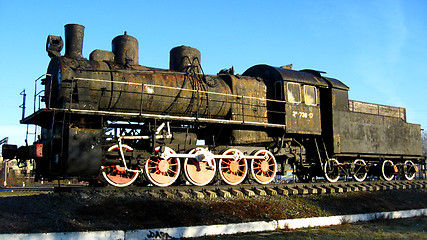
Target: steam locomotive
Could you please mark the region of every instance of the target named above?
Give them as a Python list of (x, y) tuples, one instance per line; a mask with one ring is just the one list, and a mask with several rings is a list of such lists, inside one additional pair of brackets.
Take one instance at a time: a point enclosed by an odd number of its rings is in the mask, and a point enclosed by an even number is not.
[(277, 67), (266, 65), (257, 65), (248, 69), (241, 75), (235, 75), (233, 69), (223, 69), (216, 75), (204, 74), (201, 63), (201, 53), (197, 49), (186, 46), (175, 47), (170, 52), (170, 69), (160, 69), (139, 65), (138, 41), (126, 33), (112, 39), (112, 51), (94, 50), (87, 59), (82, 56), (84, 26), (69, 23), (65, 28), (65, 55), (60, 54), (64, 44), (61, 36), (48, 35), (46, 49), (51, 59), (46, 74), (39, 82), (44, 86), (43, 100), (46, 106), (23, 118), (20, 123), (38, 125), (41, 130), (37, 141), (28, 146), (3, 145), (3, 157), (21, 160), (34, 159), (36, 179), (58, 179), (75, 177), (93, 182), (101, 180), (117, 187), (125, 187), (137, 182), (162, 187), (182, 183), (201, 186), (217, 182), (233, 185), (248, 183), (269, 184), (292, 168), (299, 181), (308, 182), (318, 177), (334, 182), (345, 176), (361, 182), (370, 174), (390, 182), (396, 175), (411, 181), (418, 170), (417, 163), (422, 160), (420, 125), (406, 122), (406, 113), (404, 108), (367, 103), (348, 99), (349, 88), (339, 80), (323, 76), (321, 71), (308, 70), (294, 71), (291, 66)]

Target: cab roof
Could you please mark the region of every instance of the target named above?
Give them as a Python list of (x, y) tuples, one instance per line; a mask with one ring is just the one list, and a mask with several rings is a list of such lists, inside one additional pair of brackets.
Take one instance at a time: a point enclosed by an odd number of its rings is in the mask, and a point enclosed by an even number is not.
[(277, 67), (262, 64), (260, 65), (256, 65), (246, 70), (243, 74), (245, 76), (259, 77), (264, 79), (264, 81), (287, 81), (294, 82), (328, 88), (328, 87), (337, 88), (345, 90), (349, 89), (347, 86), (337, 79), (329, 78), (321, 76), (321, 72), (309, 69), (298, 71)]

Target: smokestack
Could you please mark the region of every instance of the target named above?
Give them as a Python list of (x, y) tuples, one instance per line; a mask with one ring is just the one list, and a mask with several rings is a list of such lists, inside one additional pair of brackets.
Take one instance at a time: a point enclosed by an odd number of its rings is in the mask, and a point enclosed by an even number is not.
[(65, 26), (65, 54), (64, 56), (75, 59), (83, 59), (82, 52), (83, 42), (84, 30), (84, 26), (77, 24), (68, 24), (66, 25)]

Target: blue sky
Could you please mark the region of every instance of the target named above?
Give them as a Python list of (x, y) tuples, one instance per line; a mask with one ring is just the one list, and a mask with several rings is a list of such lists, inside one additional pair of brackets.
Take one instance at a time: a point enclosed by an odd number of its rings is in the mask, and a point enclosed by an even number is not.
[(27, 92), (28, 114), (32, 111), (32, 98), (34, 91), (34, 80), (46, 71), (49, 59), (45, 50), (46, 39), (49, 34), (64, 36), (64, 24), (77, 23), (85, 26), (83, 55), (88, 58), (90, 52), (95, 49), (111, 50), (111, 40), (125, 31), (138, 39), (140, 46), (140, 64), (153, 67), (169, 68), (169, 49), (181, 45), (188, 45), (199, 49), (202, 54), (202, 66), (206, 74), (216, 74), (219, 70), (234, 66), (236, 73), (242, 73), (248, 68), (259, 63), (280, 66), (292, 63), (296, 70), (310, 68), (327, 72), (327, 76), (339, 79), (350, 87), (350, 99), (406, 108), (408, 122), (417, 123), (427, 130), (427, 111), (426, 104), (427, 77), (425, 73), (427, 69), (427, 0), (382, 0), (360, 1), (341, 0), (271, 1), (264, 0), (220, 1), (125, 1), (16, 1), (0, 0), (0, 27), (1, 31), (0, 46), (0, 80), (2, 84), (0, 88), (0, 138), (9, 137), (9, 143), (24, 144), (26, 126), (20, 126), (21, 111), (19, 107), (23, 100), (19, 93), (25, 88)]

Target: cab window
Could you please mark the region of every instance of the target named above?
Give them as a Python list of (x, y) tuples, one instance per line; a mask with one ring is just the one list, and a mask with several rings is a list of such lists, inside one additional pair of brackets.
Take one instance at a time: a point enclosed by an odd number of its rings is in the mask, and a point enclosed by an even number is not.
[(275, 99), (278, 100), (283, 100), (283, 86), (281, 81), (277, 81), (276, 83), (275, 81)]
[(300, 103), (301, 101), (301, 95), (300, 84), (296, 83), (287, 82), (287, 97), (289, 102), (294, 103)]
[(314, 106), (317, 105), (317, 90), (314, 86), (310, 86), (306, 85), (304, 87), (304, 96), (305, 104), (308, 105)]

